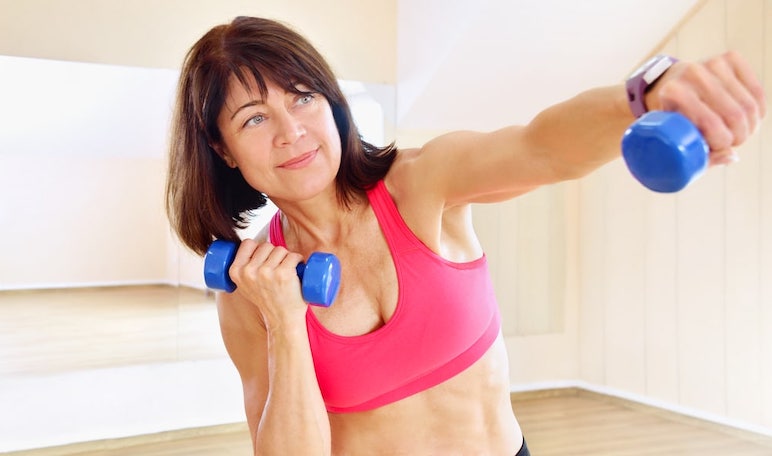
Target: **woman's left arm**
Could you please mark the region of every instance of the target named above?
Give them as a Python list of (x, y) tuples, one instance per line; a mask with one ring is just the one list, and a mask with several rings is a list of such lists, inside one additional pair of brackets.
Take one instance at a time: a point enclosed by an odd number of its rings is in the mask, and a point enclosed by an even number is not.
[[(491, 202), (509, 199), (543, 185), (581, 177), (620, 156), (620, 142), (625, 130), (635, 119), (629, 107), (625, 87), (620, 85), (589, 90), (540, 112), (527, 126), (512, 126), (488, 133), (468, 132), (453, 132), (434, 139), (403, 161), (412, 170), (410, 174), (422, 176), (422, 187), (450, 207), (475, 202)], [(764, 90), (747, 62), (734, 52), (729, 52), (700, 63), (678, 62), (669, 69), (647, 93), (645, 102), (650, 110), (678, 111), (690, 119), (702, 133), (710, 147), (712, 165), (734, 161), (732, 148), (740, 145), (756, 129), (765, 113)]]

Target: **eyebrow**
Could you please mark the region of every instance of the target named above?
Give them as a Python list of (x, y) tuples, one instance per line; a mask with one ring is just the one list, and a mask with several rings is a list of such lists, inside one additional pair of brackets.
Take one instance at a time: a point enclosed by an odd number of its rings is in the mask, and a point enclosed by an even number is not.
[(233, 120), (240, 111), (246, 108), (250, 107), (264, 104), (263, 100), (261, 99), (259, 100), (252, 100), (248, 102), (236, 109), (233, 113), (230, 118), (230, 120)]

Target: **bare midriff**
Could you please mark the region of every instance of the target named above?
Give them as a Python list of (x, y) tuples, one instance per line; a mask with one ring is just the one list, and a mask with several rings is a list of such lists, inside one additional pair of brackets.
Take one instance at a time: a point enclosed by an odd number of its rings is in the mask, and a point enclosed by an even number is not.
[(514, 455), (522, 444), (522, 434), (511, 407), (507, 356), (502, 336), (500, 334), (496, 341), (481, 359), (460, 374), (432, 388), (399, 401), (370, 411), (351, 413), (329, 413), (332, 437), (332, 454), (336, 456), (359, 455), (491, 455)]

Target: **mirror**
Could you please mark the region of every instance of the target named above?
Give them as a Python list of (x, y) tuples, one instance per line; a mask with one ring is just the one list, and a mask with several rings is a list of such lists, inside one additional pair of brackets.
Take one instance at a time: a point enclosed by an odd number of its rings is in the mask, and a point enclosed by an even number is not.
[[(213, 295), (203, 286), (202, 259), (183, 249), (170, 233), (163, 208), (163, 195), (168, 127), (179, 72), (174, 70), (119, 66), (0, 56), (0, 100), (0, 193), (0, 226), (2, 230), (0, 276), (0, 452), (243, 421), (241, 385), (221, 343)], [(392, 86), (341, 80), (364, 138), (378, 145), (392, 141), (395, 91)], [(275, 212), (268, 206), (259, 212), (242, 236), (253, 236)]]

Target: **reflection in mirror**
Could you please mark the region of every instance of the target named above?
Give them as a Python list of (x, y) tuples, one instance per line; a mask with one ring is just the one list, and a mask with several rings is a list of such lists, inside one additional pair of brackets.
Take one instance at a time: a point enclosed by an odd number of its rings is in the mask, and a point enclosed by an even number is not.
[[(201, 259), (183, 248), (170, 233), (163, 209), (163, 195), (167, 134), (178, 71), (125, 67), (0, 56), (0, 126), (0, 230), (0, 405), (0, 452), (28, 449), (243, 421), (241, 385), (221, 343), (213, 294), (204, 289)], [(340, 81), (364, 138), (381, 145), (393, 134), (394, 91), (391, 86)], [(253, 236), (275, 212), (270, 205), (258, 212), (242, 236)]]

